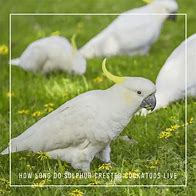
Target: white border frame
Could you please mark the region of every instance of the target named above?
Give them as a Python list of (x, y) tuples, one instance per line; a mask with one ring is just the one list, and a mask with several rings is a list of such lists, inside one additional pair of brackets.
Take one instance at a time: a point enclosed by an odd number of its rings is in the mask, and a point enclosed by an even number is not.
[[(185, 41), (185, 103), (185, 134), (185, 151), (184, 149), (185, 157), (185, 169), (184, 173), (185, 179), (185, 184), (179, 185), (167, 185), (162, 184), (158, 185), (81, 185), (64, 185), (66, 184), (58, 185), (45, 185), (39, 186), (41, 185), (33, 185), (35, 187), (151, 187), (149, 188), (156, 187), (160, 188), (175, 187), (187, 187), (188, 178), (187, 177), (187, 125), (187, 41)], [(159, 14), (155, 13), (149, 14), (150, 13), (144, 14), (140, 14), (110, 13), (10, 13), (9, 16), (9, 68), (9, 93), (11, 94), (12, 90), (11, 83), (12, 79), (11, 78), (11, 48), (11, 34), (12, 20), (12, 16), (20, 15), (21, 16), (45, 15), (44, 16), (50, 15), (54, 16), (56, 15), (60, 15), (67, 16), (65, 15), (72, 16), (84, 16), (88, 15), (99, 16), (99, 15), (104, 16), (113, 15), (117, 16), (121, 14), (122, 15), (169, 15), (167, 14)], [(11, 161), (11, 143), (10, 141), (9, 151), (10, 149), (9, 160), (9, 181), (10, 187), (32, 187), (32, 185), (23, 185), (12, 184), (11, 167), (12, 166)], [(12, 126), (11, 124), (12, 120), (11, 116), (12, 106), (12, 99), (10, 95), (9, 100), (9, 139), (11, 142), (11, 130)], [(187, 40), (187, 13), (178, 13), (174, 14), (169, 14), (178, 16), (179, 15), (184, 16), (185, 22), (185, 26), (184, 33), (185, 35), (184, 40)]]

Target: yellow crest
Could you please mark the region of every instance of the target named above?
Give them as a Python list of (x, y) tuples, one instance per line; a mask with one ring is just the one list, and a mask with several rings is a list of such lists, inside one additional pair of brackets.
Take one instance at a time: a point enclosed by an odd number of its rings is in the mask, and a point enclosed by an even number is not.
[(71, 44), (74, 52), (77, 52), (77, 48), (76, 41), (75, 42), (76, 38), (76, 34), (74, 34), (71, 39)]
[(110, 73), (106, 68), (106, 58), (105, 58), (102, 63), (102, 68), (103, 72), (107, 78), (114, 82), (115, 83), (122, 83), (125, 79), (125, 77), (122, 77), (116, 76)]
[(154, 0), (142, 0), (144, 3), (149, 4)]

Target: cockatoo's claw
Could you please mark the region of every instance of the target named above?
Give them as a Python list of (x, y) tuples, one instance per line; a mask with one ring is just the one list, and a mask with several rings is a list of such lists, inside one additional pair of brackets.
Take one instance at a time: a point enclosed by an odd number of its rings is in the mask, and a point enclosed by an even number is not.
[(83, 173), (89, 173), (90, 171), (90, 169), (88, 169), (84, 168), (86, 169), (81, 169)]
[(105, 162), (103, 163), (114, 165), (112, 166), (117, 166), (117, 164), (111, 161), (107, 162)]

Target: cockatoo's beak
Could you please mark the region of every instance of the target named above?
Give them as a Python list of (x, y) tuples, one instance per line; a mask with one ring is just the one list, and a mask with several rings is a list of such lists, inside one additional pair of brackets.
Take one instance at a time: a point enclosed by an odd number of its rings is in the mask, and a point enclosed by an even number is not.
[(167, 19), (169, 20), (176, 21), (176, 14), (175, 16), (176, 12), (174, 12), (170, 15), (169, 15)]
[(149, 96), (143, 100), (140, 106), (142, 108), (146, 108), (147, 110), (151, 110), (151, 111), (155, 108), (156, 104), (156, 98), (154, 94), (153, 94)]

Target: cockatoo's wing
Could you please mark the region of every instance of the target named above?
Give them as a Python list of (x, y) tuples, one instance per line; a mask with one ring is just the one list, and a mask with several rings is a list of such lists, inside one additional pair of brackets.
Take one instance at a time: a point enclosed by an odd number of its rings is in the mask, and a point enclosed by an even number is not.
[[(157, 39), (161, 29), (163, 20), (163, 16), (143, 15), (141, 14), (152, 13), (155, 11), (148, 7), (149, 6), (144, 6), (144, 7), (131, 10), (132, 11), (125, 12), (114, 20), (110, 25), (103, 30), (97, 35), (84, 45), (80, 50), (80, 51), (85, 57), (90, 58), (94, 56), (109, 56), (123, 54), (133, 55), (136, 54), (146, 54), (148, 51), (151, 44)], [(129, 15), (123, 15), (125, 14), (131, 14)]]
[[(57, 109), (45, 117), (40, 120), (35, 124), (29, 128), (23, 133), (17, 137), (11, 140), (11, 151), (14, 152), (28, 150), (36, 152), (39, 151), (51, 151), (57, 149), (64, 149), (70, 146), (76, 146), (86, 140), (91, 134), (86, 132), (89, 132), (88, 121), (95, 117), (96, 111), (92, 108), (96, 103), (96, 98), (89, 93), (85, 93), (67, 102)], [(9, 153), (7, 148), (0, 154), (5, 154)]]
[[(154, 16), (150, 16), (150, 15), (146, 16), (140, 15), (121, 15), (114, 24), (114, 28), (117, 29), (113, 35), (120, 39), (116, 39), (119, 40), (119, 44), (121, 51), (125, 53), (128, 50), (131, 54), (132, 50), (140, 51), (138, 50), (144, 49), (144, 50), (150, 47), (150, 44), (156, 40), (158, 35), (160, 31), (160, 25), (157, 25), (157, 23)], [(122, 29), (124, 29), (124, 32), (122, 32)], [(130, 13), (134, 13), (136, 12), (132, 12)], [(126, 25), (129, 24), (131, 25)]]
[(187, 43), (187, 75), (187, 92), (188, 96), (195, 96), (196, 98), (196, 34), (194, 34), (188, 38)]

